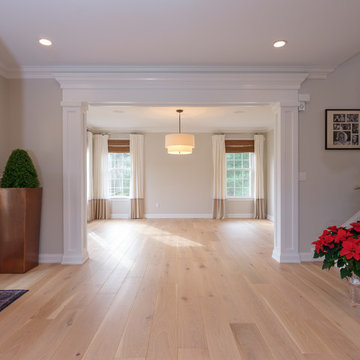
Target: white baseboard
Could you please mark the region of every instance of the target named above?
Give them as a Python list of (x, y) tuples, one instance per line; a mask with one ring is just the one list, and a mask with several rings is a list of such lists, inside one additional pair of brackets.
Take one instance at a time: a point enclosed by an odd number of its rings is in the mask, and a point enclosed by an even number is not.
[(65, 265), (80, 265), (84, 263), (88, 260), (88, 255), (64, 255), (63, 254), (61, 263)]
[(212, 218), (212, 214), (145, 214), (145, 218), (152, 219), (174, 219), (178, 218), (180, 219), (191, 218), (208, 219)]
[(111, 219), (128, 219), (131, 217), (127, 214), (111, 214)]
[(274, 216), (267, 214), (266, 218), (271, 221), (274, 222)]
[(274, 251), (273, 252), (272, 257), (277, 261), (280, 263), (300, 263), (300, 257), (298, 253), (287, 253), (289, 254), (283, 253), (281, 254)]
[(313, 245), (310, 252), (301, 252), (300, 255), (301, 262), (310, 262), (323, 261), (323, 259), (319, 258), (314, 259), (313, 256), (315, 248)]
[(314, 259), (313, 256), (313, 252), (301, 252), (300, 254), (300, 258), (301, 262), (309, 262), (322, 261), (322, 259), (318, 258)]
[(62, 262), (63, 254), (52, 254), (40, 253), (39, 256), (39, 263), (60, 263)]
[(227, 213), (226, 218), (236, 218), (234, 219), (239, 218), (239, 219), (246, 218), (254, 218), (254, 215), (252, 214), (246, 214), (242, 213), (238, 214), (234, 213), (232, 214), (228, 214)]

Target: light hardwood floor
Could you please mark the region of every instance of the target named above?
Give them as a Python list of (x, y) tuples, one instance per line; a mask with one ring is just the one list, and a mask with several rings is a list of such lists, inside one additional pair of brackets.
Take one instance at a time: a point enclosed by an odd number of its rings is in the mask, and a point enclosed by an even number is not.
[(174, 360), (235, 360), (239, 359), (286, 360), (360, 359), (360, 309), (351, 306), (345, 281), (340, 280), (336, 271), (326, 272), (321, 270), (320, 263), (278, 264), (271, 258), (273, 227), (270, 221), (242, 220), (176, 220), (95, 221), (89, 225), (89, 242), (90, 260), (81, 266), (42, 265), (23, 275), (0, 275), (0, 289), (24, 288), (31, 290), (0, 313), (0, 360), (68, 360), (72, 359), (101, 360)]

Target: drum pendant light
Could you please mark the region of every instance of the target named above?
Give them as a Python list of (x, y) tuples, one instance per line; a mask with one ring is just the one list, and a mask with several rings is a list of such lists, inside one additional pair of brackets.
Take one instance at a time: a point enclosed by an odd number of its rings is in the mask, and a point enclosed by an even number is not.
[(167, 134), (165, 137), (165, 147), (168, 151), (168, 154), (183, 155), (192, 154), (192, 151), (195, 146), (194, 135), (190, 134), (186, 134), (181, 132), (181, 113), (183, 112), (182, 108), (175, 111), (179, 113), (179, 132), (175, 134)]

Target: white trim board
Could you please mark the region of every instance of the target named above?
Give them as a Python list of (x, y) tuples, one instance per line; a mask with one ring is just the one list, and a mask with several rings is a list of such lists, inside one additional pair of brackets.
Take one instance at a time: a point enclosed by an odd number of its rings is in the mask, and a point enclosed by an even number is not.
[(341, 226), (345, 227), (349, 227), (351, 223), (355, 222), (360, 221), (360, 211), (359, 211), (355, 214), (343, 224)]
[(291, 254), (283, 253), (285, 254), (278, 253), (273, 251), (273, 255), (272, 256), (277, 262), (282, 263), (298, 263), (300, 262), (300, 258), (299, 254)]
[[(195, 218), (202, 219), (209, 219), (213, 218), (211, 213), (201, 214), (153, 214), (149, 213), (144, 215), (145, 218), (150, 219), (170, 219), (174, 218), (183, 219), (192, 218), (197, 219)], [(253, 218), (253, 214), (247, 213), (246, 214), (242, 213), (235, 213), (233, 214), (228, 214), (227, 213), (226, 218), (236, 219)], [(111, 217), (113, 219), (130, 219), (129, 215), (127, 214), (112, 214)]]
[[(153, 219), (166, 219), (177, 218), (181, 219), (181, 218), (185, 219), (190, 218), (209, 219), (213, 218), (211, 213), (203, 214), (154, 214), (148, 213), (150, 214), (145, 214), (144, 218)], [(237, 219), (249, 218), (253, 218), (253, 214), (247, 213), (248, 214), (240, 213), (235, 213), (233, 214), (228, 214), (227, 213), (226, 218)], [(127, 214), (112, 214), (111, 217), (113, 219), (130, 219), (129, 215)]]
[(335, 70), (335, 66), (320, 67), (308, 66), (36, 66), (8, 67), (3, 64), (0, 64), (3, 76), (7, 78), (37, 79), (54, 78), (56, 74), (63, 73), (108, 73), (110, 72), (146, 74), (153, 73), (178, 73), (182, 74), (187, 73), (193, 74), (200, 73), (231, 73), (229, 74), (243, 73), (308, 73), (307, 79), (326, 79), (329, 73)]
[(148, 219), (186, 219), (190, 218), (197, 219), (210, 219), (212, 218), (212, 214), (153, 214), (149, 213), (144, 215), (144, 217)]
[(40, 253), (39, 256), (39, 263), (60, 263), (62, 262), (63, 254), (59, 254), (57, 253), (53, 254), (45, 253)]
[(313, 252), (300, 252), (300, 261), (303, 262), (316, 262), (324, 260), (320, 258), (314, 259), (313, 256)]
[(80, 265), (84, 263), (88, 260), (88, 255), (84, 256), (83, 254), (79, 255), (63, 255), (61, 263), (64, 265)]
[(254, 215), (252, 214), (236, 213), (232, 213), (234, 214), (226, 214), (225, 218), (234, 219), (243, 219), (254, 218)]
[(300, 257), (300, 261), (303, 262), (315, 262), (322, 261), (324, 260), (320, 258), (314, 259), (313, 256), (315, 248), (315, 247), (313, 244), (311, 247), (311, 251), (309, 252), (301, 252), (299, 253)]
[(127, 214), (111, 214), (111, 219), (128, 219), (131, 217)]
[(274, 222), (274, 216), (267, 214), (266, 218), (271, 221)]

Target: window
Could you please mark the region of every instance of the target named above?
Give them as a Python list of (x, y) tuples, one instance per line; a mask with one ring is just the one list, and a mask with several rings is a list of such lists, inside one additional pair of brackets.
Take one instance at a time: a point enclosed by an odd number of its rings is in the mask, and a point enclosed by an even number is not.
[(226, 178), (227, 196), (229, 198), (250, 198), (252, 195), (252, 171), (253, 153), (226, 153), (226, 157), (227, 179)]
[(130, 153), (117, 153), (109, 152), (108, 156), (109, 164), (108, 162), (109, 174), (109, 193), (110, 197), (128, 197), (130, 193)]

